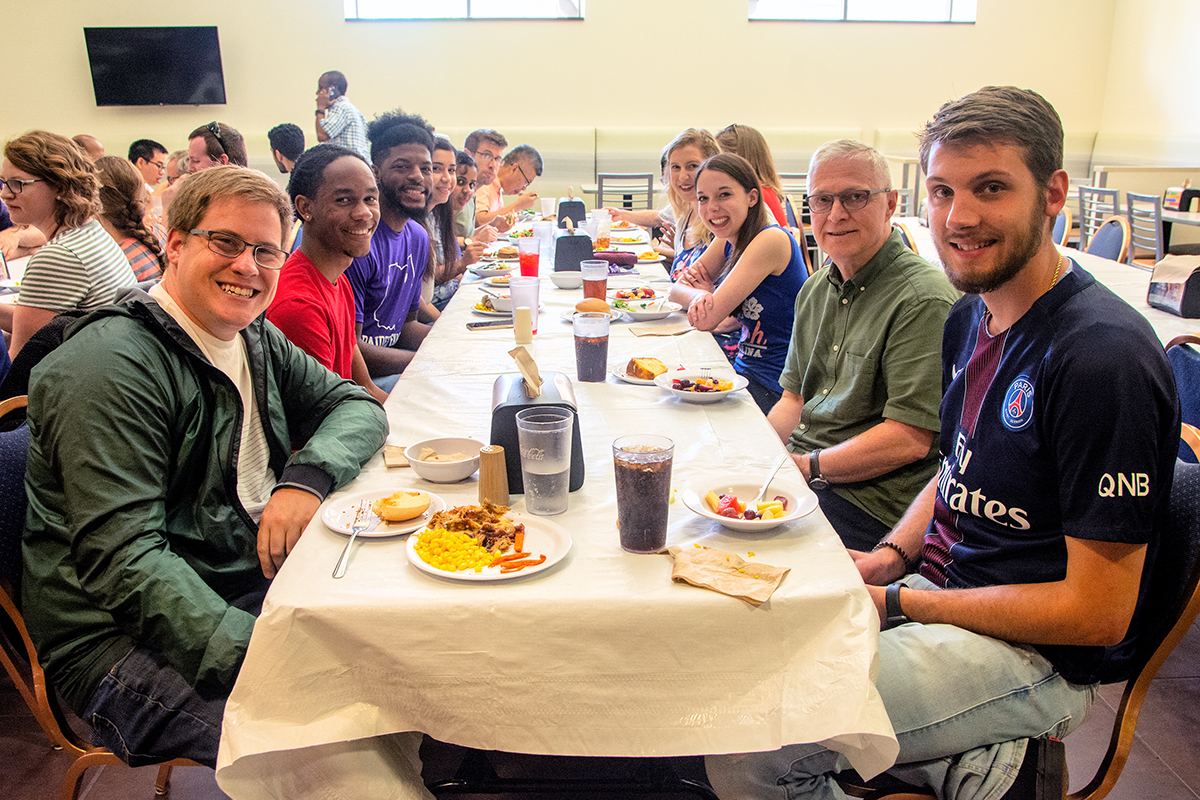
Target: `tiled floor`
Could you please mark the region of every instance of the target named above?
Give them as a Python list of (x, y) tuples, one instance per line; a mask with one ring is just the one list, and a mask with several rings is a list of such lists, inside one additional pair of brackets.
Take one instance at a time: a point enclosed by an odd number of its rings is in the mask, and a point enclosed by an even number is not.
[[(1131, 757), (1109, 798), (1116, 800), (1200, 800), (1200, 627), (1194, 626), (1158, 675), (1143, 708)], [(71, 758), (50, 749), (44, 736), (6, 675), (0, 678), (0, 797), (4, 800), (29, 800), (55, 797)], [(1106, 686), (1083, 727), (1066, 739), (1072, 790), (1078, 789), (1090, 778), (1106, 749), (1115, 707), (1121, 699), (1121, 686)], [(89, 771), (83, 783), (80, 800), (152, 800), (155, 768), (100, 767)], [(215, 800), (226, 797), (215, 784), (212, 771), (204, 768), (175, 769), (170, 793), (177, 800)], [(629, 772), (633, 766), (627, 761), (606, 763), (591, 759), (578, 760), (540, 760), (536, 765), (539, 772), (552, 771), (556, 777), (603, 774), (607, 771)], [(427, 776), (447, 777), (456, 766), (457, 752), (440, 748), (427, 754)], [(508, 757), (497, 766), (502, 775), (523, 768), (521, 757)], [(681, 765), (682, 774), (691, 774), (698, 766), (694, 759)]]

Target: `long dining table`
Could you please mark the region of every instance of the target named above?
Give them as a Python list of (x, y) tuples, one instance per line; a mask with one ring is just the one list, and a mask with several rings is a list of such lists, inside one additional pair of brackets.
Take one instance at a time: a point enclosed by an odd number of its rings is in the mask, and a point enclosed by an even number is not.
[[(328, 530), (317, 513), (271, 585), (225, 715), (216, 781), (231, 797), (338, 796), (334, 783), (375, 770), (388, 781), (384, 759), (344, 768), (340, 778), (321, 766), (324, 754), (385, 748), (390, 734), (419, 732), (456, 745), (534, 754), (597, 756), (670, 756), (771, 750), (792, 743), (821, 742), (839, 751), (865, 776), (891, 765), (898, 746), (873, 680), (877, 667), (879, 618), (852, 561), (819, 509), (768, 532), (739, 533), (692, 512), (677, 498), (684, 488), (738, 480), (761, 482), (783, 446), (752, 399), (743, 391), (710, 405), (684, 403), (656, 386), (576, 381), (571, 313), (583, 290), (554, 288), (542, 266), (540, 325), (531, 348), (543, 377), (558, 371), (570, 377), (577, 405), (586, 477), (561, 516), (545, 518), (570, 533), (568, 556), (548, 570), (497, 582), (469, 582), (425, 573), (408, 562), (405, 536), (357, 540), (344, 579), (330, 577), (347, 539)], [(439, 436), (490, 438), (492, 387), (499, 375), (516, 372), (512, 329), (468, 330), (481, 293), (473, 277), (463, 283), (386, 402), (392, 446)], [(673, 580), (671, 555), (633, 555), (618, 545), (612, 441), (630, 432), (663, 434), (675, 441), (667, 545), (716, 547), (748, 559), (791, 569), (770, 599), (761, 606)], [(670, 336), (635, 336), (633, 328), (678, 327), (687, 317), (678, 313), (658, 322), (611, 324), (608, 362), (618, 372), (632, 356), (654, 356), (670, 367), (729, 369), (711, 334), (693, 330)], [(357, 479), (328, 498), (323, 509), (361, 490), (411, 488), (434, 493), (450, 507), (478, 502), (477, 475), (453, 484), (426, 483), (408, 468), (388, 468), (376, 454)], [(642, 262), (638, 274), (610, 277), (609, 288), (643, 286), (667, 290), (664, 268)], [(803, 487), (803, 478), (789, 459), (776, 480)], [(513, 512), (524, 511), (523, 496), (512, 495)]]

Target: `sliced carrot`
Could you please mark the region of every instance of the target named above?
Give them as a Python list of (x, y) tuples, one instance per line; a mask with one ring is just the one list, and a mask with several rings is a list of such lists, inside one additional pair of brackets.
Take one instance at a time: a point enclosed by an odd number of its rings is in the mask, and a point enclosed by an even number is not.
[(489, 566), (495, 566), (507, 562), (529, 557), (533, 554), (526, 552), (514, 552), (506, 555), (499, 556), (494, 559)]
[(542, 554), (537, 560), (516, 561), (512, 561), (501, 564), (501, 573), (506, 573), (520, 570), (529, 566), (536, 566), (546, 561), (546, 555)]
[(523, 545), (525, 533), (524, 525), (520, 525), (517, 529), (515, 536), (514, 548), (518, 551), (523, 550)]

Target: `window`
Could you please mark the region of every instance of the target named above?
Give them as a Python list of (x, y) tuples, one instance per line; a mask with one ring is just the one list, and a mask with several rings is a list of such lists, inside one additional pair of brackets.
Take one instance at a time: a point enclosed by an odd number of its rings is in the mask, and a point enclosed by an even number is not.
[(749, 20), (795, 20), (949, 22), (972, 23), (976, 21), (977, 0), (749, 0)]
[(344, 0), (344, 18), (350, 20), (419, 19), (583, 19), (583, 0)]

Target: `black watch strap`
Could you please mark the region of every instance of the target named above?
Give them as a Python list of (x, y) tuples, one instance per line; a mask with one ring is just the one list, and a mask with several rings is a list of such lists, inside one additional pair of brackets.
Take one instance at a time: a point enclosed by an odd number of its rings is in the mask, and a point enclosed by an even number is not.
[(808, 483), (809, 487), (815, 490), (823, 490), (829, 487), (828, 481), (822, 476), (820, 468), (819, 459), (821, 448), (816, 448), (809, 453), (809, 479)]
[(885, 608), (887, 616), (884, 627), (885, 630), (911, 622), (904, 614), (901, 608), (899, 593), (904, 584), (897, 582), (888, 585), (885, 592)]

